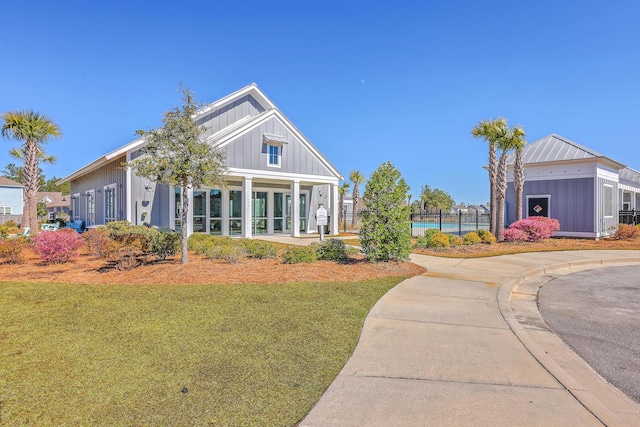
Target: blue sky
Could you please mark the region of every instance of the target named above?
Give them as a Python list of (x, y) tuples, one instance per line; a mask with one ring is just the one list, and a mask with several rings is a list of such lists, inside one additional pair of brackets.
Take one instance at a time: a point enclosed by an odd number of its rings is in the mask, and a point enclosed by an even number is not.
[[(555, 132), (636, 169), (640, 169), (637, 125), (640, 114), (640, 3), (633, 1), (418, 1), (337, 1), (149, 2), (122, 2), (38, 1), (4, 4), (0, 38), (0, 111), (30, 109), (49, 115), (61, 126), (65, 137), (49, 142), (46, 151), (59, 157), (56, 165), (44, 167), (47, 176), (64, 177), (102, 155), (135, 139), (134, 131), (158, 126), (163, 112), (180, 103), (179, 83), (194, 90), (199, 100), (208, 104), (254, 81), (278, 107), (346, 177), (353, 168), (369, 176), (382, 162), (391, 161), (401, 172), (416, 199), (425, 184), (448, 191), (457, 202), (484, 203), (488, 198), (485, 143), (470, 136), (470, 130), (479, 120), (505, 116), (511, 125), (522, 124), (530, 143)], [(12, 161), (7, 152), (13, 142), (1, 141), (0, 168)]]

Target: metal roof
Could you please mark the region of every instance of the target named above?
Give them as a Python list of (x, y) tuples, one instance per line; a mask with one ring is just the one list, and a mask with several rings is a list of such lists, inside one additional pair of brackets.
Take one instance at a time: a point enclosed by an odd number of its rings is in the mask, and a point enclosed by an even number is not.
[[(568, 139), (556, 134), (552, 134), (525, 146), (523, 150), (523, 160), (525, 164), (551, 162), (571, 161), (578, 160), (599, 158), (612, 163), (619, 168), (623, 168), (623, 165), (597, 152)], [(515, 159), (515, 154), (511, 153), (508, 158), (508, 164), (512, 165)]]
[(636, 187), (640, 186), (640, 172), (629, 167), (625, 167), (619, 171), (619, 180), (620, 184), (627, 185), (632, 187)]

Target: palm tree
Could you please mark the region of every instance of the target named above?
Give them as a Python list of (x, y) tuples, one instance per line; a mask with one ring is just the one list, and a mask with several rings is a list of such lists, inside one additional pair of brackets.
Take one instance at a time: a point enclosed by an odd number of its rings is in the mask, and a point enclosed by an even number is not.
[(43, 148), (49, 138), (53, 137), (58, 138), (63, 134), (57, 124), (46, 116), (32, 111), (6, 111), (2, 116), (4, 123), (1, 130), (2, 136), (6, 139), (13, 139), (22, 143), (20, 149), (12, 151), (21, 153), (24, 158), (25, 193), (26, 191), (24, 214), (27, 220), (23, 222), (23, 226), (30, 227), (32, 233), (38, 234), (37, 219), (37, 196), (39, 173), (39, 159), (46, 158)]
[(496, 231), (497, 218), (496, 205), (497, 207), (496, 188), (496, 184), (498, 167), (497, 160), (497, 143), (499, 139), (505, 135), (508, 129), (506, 118), (499, 117), (492, 120), (485, 120), (481, 121), (473, 128), (471, 133), (474, 138), (483, 138), (489, 145), (489, 150), (488, 163), (487, 167), (489, 176), (490, 186), (490, 232), (495, 235)]
[(342, 218), (345, 223), (347, 218), (343, 218), (343, 217), (344, 213), (344, 198), (348, 191), (350, 185), (348, 181), (343, 181), (343, 183), (338, 187), (339, 203), (339, 210), (340, 218)]
[(359, 185), (363, 184), (365, 179), (361, 172), (357, 170), (352, 170), (350, 173), (349, 178), (353, 184), (353, 191), (352, 196), (353, 202), (352, 227), (355, 227), (357, 222), (357, 211), (359, 196)]
[(523, 216), (523, 209), (522, 205), (524, 177), (523, 150), (526, 144), (524, 137), (524, 130), (523, 132), (523, 138), (517, 142), (515, 149), (514, 176), (515, 202), (516, 206), (515, 215), (515, 221), (521, 220)]
[(508, 132), (497, 141), (498, 148), (502, 151), (498, 163), (498, 167), (496, 185), (496, 231), (495, 236), (498, 241), (504, 240), (503, 234), (504, 230), (504, 202), (506, 197), (507, 181), (507, 159), (509, 151), (515, 149), (520, 145), (524, 145), (524, 140), (525, 132), (521, 126), (517, 125), (513, 128), (508, 130)]

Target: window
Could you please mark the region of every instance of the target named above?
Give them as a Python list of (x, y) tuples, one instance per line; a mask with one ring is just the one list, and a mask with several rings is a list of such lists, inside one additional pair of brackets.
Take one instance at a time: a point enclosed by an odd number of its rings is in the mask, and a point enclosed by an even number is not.
[(606, 185), (605, 183), (604, 188), (604, 216), (607, 217), (612, 217), (613, 215), (613, 187), (610, 185)]
[(112, 184), (104, 187), (105, 213), (105, 224), (116, 220), (116, 184)]
[(80, 212), (79, 208), (80, 200), (80, 193), (75, 193), (71, 198), (71, 207), (70, 218), (73, 220), (80, 220)]
[(277, 145), (272, 144), (268, 144), (268, 165), (274, 167), (280, 167), (280, 157), (281, 159), (280, 152), (280, 147)]
[(229, 235), (238, 235), (242, 233), (242, 190), (229, 190)]
[(624, 192), (623, 195), (623, 210), (631, 210), (631, 193), (627, 192)]
[(222, 194), (221, 190), (217, 189), (211, 189), (210, 192), (210, 196), (209, 200), (210, 206), (209, 212), (210, 218), (209, 217), (210, 225), (210, 234), (215, 235), (222, 235)]
[(9, 215), (12, 213), (12, 207), (8, 206), (0, 206), (0, 214), (4, 214)]
[(86, 225), (91, 226), (95, 224), (95, 191), (96, 190), (92, 189), (87, 191), (84, 195), (86, 199)]
[(199, 190), (193, 190), (193, 205), (192, 209), (193, 227), (193, 232), (206, 232), (206, 192)]

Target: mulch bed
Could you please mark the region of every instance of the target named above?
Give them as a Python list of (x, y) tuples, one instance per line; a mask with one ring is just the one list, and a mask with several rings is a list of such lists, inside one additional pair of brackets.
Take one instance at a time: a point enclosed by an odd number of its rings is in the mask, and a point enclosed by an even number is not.
[(346, 263), (323, 261), (290, 265), (281, 263), (281, 259), (247, 259), (235, 264), (214, 260), (190, 253), (188, 265), (181, 264), (179, 255), (165, 261), (147, 264), (123, 271), (112, 269), (105, 270), (106, 261), (82, 252), (79, 257), (63, 264), (43, 264), (31, 250), (26, 250), (23, 264), (0, 264), (0, 281), (22, 281), (89, 284), (264, 284), (294, 282), (358, 282), (382, 277), (397, 276), (411, 276), (422, 274), (425, 270), (421, 267), (409, 262), (372, 263), (364, 261), (361, 257), (352, 258)]

